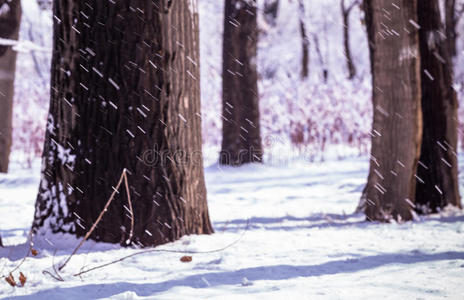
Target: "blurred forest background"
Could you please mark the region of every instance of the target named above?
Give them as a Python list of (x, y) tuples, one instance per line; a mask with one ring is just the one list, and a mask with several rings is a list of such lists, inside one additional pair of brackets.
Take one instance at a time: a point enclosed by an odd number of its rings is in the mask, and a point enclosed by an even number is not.
[[(344, 157), (352, 155), (365, 155), (369, 154), (372, 124), (371, 79), (369, 57), (364, 15), (359, 1), (323, 0), (280, 0), (275, 20), (269, 10), (265, 13), (265, 4), (272, 1), (259, 0), (258, 5), (258, 24), (259, 28), (258, 51), (259, 94), (261, 115), (261, 127), (265, 159), (270, 163), (279, 163), (303, 154), (308, 160), (323, 160), (329, 157)], [(14, 106), (13, 143), (13, 155), (27, 166), (33, 159), (41, 156), (49, 101), (50, 66), (52, 42), (52, 14), (50, 1), (23, 0), (23, 17), (20, 33), (20, 38)], [(204, 156), (208, 164), (217, 161), (222, 135), (221, 106), (222, 43), (224, 2), (215, 0), (198, 0), (200, 19), (201, 80)], [(453, 59), (455, 71), (454, 85), (460, 104), (458, 116), (464, 116), (464, 37), (460, 33), (464, 32), (464, 23), (461, 19), (457, 24), (457, 52)], [(351, 7), (348, 17), (349, 22), (348, 35), (349, 47), (356, 72), (352, 77), (347, 66), (342, 2), (346, 2), (345, 10)], [(302, 76), (303, 67), (302, 24), (304, 25), (308, 51), (307, 64), (307, 77)], [(461, 150), (464, 145), (464, 118), (461, 117), (458, 131)], [(457, 14), (462, 14), (463, 2), (458, 0), (456, 4)], [(441, 0), (443, 13), (445, 2)]]

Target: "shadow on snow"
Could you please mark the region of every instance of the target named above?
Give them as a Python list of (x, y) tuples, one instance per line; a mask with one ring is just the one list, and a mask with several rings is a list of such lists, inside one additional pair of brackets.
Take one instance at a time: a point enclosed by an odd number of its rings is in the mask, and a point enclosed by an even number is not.
[(244, 277), (251, 281), (268, 280), (285, 280), (300, 277), (309, 277), (352, 273), (376, 268), (392, 264), (411, 264), (447, 260), (464, 260), (464, 252), (447, 252), (431, 254), (419, 253), (413, 254), (385, 254), (363, 257), (355, 259), (336, 260), (317, 265), (305, 265), (301, 266), (287, 265), (280, 265), (246, 268), (233, 271), (211, 272), (193, 275), (182, 278), (163, 281), (155, 283), (141, 283), (121, 282), (102, 284), (88, 284), (83, 286), (63, 288), (58, 287), (38, 292), (32, 295), (11, 297), (11, 299), (61, 299), (65, 294), (67, 299), (72, 299), (77, 298), (82, 299), (85, 295), (97, 297), (109, 297), (126, 292), (133, 292), (140, 296), (148, 296), (164, 292), (176, 287), (188, 287), (198, 289), (213, 287), (224, 285), (234, 285), (239, 286)]

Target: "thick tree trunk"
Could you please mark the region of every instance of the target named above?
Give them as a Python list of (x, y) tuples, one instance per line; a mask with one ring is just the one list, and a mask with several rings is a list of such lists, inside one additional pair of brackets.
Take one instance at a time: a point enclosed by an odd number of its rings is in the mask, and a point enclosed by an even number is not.
[(413, 24), (417, 22), (416, 14), (417, 10), (417, 1), (405, 0), (398, 1), (393, 4), (390, 0), (366, 0), (367, 12), (372, 15), (367, 16), (369, 38), (373, 44), (371, 50), (373, 65), (373, 99), (374, 115), (372, 136), (371, 164), (367, 186), (365, 190), (366, 215), (369, 220), (388, 221), (393, 218), (399, 220), (408, 220), (412, 218), (413, 203), (415, 196), (416, 181), (415, 176), (420, 152), (422, 124), (420, 78), (419, 43), (417, 30)]
[(265, 0), (264, 5), (264, 16), (267, 23), (272, 26), (275, 26), (279, 8), (279, 0)]
[(457, 150), (458, 104), (455, 91), (452, 86), (453, 82), (452, 64), (446, 39), (442, 35), (443, 30), (438, 0), (418, 0), (418, 19), (420, 27), (419, 33), (422, 76), (423, 137), (419, 167), (417, 173), (417, 183), (416, 202), (417, 210), (422, 213), (435, 212), (449, 204), (461, 207), (457, 175), (458, 171)]
[(226, 165), (240, 165), (246, 163), (262, 161), (262, 144), (260, 135), (259, 104), (257, 81), (258, 76), (256, 63), (258, 30), (257, 25), (256, 5), (255, 1), (241, 0), (225, 0), (225, 7), (223, 49), (223, 138), (219, 162)]
[(299, 0), (299, 17), (300, 33), (302, 41), (302, 70), (301, 74), (302, 78), (307, 78), (309, 74), (309, 45), (310, 47), (309, 39), (306, 32), (305, 17), (305, 9), (303, 0)]
[(456, 14), (456, 0), (445, 0), (445, 23), (446, 43), (448, 48), (448, 52), (451, 57), (456, 56), (457, 52), (457, 47), (456, 43), (457, 35), (456, 28), (458, 21)]
[[(16, 53), (11, 46), (0, 46), (0, 173), (6, 173), (8, 170), (9, 158), (12, 142), (12, 113), (14, 93), (14, 84), (16, 65)], [(17, 40), (19, 31), (21, 16), (21, 7), (20, 0), (6, 1), (8, 0), (0, 0), (0, 38)]]
[(350, 28), (349, 17), (350, 13), (354, 6), (358, 2), (354, 2), (348, 7), (345, 6), (345, 0), (341, 0), (341, 5), (343, 24), (343, 32), (344, 48), (347, 67), (348, 73), (348, 77), (351, 81), (356, 75), (356, 69), (352, 57), (351, 50), (349, 42), (350, 42)]
[[(68, 232), (81, 236), (87, 232), (102, 210), (124, 169), (128, 170), (135, 225), (133, 242), (143, 246), (156, 245), (175, 240), (186, 234), (207, 234), (213, 232), (208, 215), (201, 149), (199, 50), (199, 32), (196, 1), (183, 0), (173, 1), (77, 1), (55, 0), (54, 5), (54, 46), (52, 64), (51, 99), (43, 161), (43, 170), (33, 227), (39, 231)], [(127, 208), (126, 192), (122, 188), (91, 237), (99, 241), (123, 243), (128, 238), (131, 221)]]

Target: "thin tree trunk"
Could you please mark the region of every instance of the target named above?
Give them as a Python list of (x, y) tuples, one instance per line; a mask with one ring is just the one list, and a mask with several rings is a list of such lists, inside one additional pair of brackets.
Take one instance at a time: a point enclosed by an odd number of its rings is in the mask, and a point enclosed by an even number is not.
[[(11, 46), (0, 46), (0, 173), (5, 173), (8, 171), (9, 157), (11, 151), (12, 139), (12, 114), (14, 94), (14, 84), (16, 65), (16, 53)], [(6, 1), (8, 0), (0, 0), (0, 25), (0, 38), (17, 40), (18, 38), (21, 16), (21, 7), (20, 0)]]
[(303, 0), (299, 0), (299, 15), (300, 33), (302, 41), (302, 70), (301, 74), (302, 78), (307, 78), (309, 74), (309, 45), (310, 47), (309, 39), (306, 32), (305, 19), (305, 9)]
[(353, 61), (352, 56), (351, 50), (349, 42), (350, 42), (350, 26), (349, 19), (350, 13), (354, 7), (358, 3), (355, 1), (348, 7), (345, 6), (345, 0), (341, 0), (341, 5), (343, 24), (343, 32), (344, 48), (345, 54), (348, 73), (349, 75), (348, 77), (351, 81), (356, 75), (356, 68)]
[(413, 24), (417, 22), (417, 2), (409, 0), (395, 1), (394, 6), (390, 0), (365, 0), (367, 14), (368, 36), (373, 44), (371, 50), (373, 65), (373, 99), (374, 115), (372, 136), (371, 162), (367, 186), (365, 190), (366, 216), (370, 220), (388, 221), (393, 218), (399, 220), (411, 220), (415, 196), (416, 181), (415, 177), (420, 151), (421, 142), (422, 116), (420, 103), (421, 99), (419, 47), (418, 33)]
[[(43, 170), (33, 227), (40, 232), (69, 232), (81, 237), (87, 232), (102, 210), (124, 169), (128, 170), (135, 225), (133, 242), (143, 246), (157, 245), (175, 240), (186, 234), (206, 234), (214, 232), (208, 216), (201, 149), (199, 50), (199, 32), (196, 1), (183, 0), (173, 1), (76, 1), (54, 0), (54, 47), (52, 63), (51, 99), (43, 160)], [(99, 241), (124, 243), (128, 237), (130, 222), (125, 191), (120, 191), (91, 237)]]
[(256, 63), (257, 57), (257, 42), (258, 34), (257, 25), (256, 2), (245, 0), (225, 0), (225, 7), (223, 49), (223, 132), (222, 147), (219, 162), (226, 165), (240, 165), (245, 163), (262, 162), (262, 145), (260, 133), (259, 106), (259, 101), (257, 81), (258, 76)]
[(314, 43), (316, 50), (317, 55), (322, 69), (322, 76), (324, 83), (327, 83), (328, 77), (328, 70), (324, 61), (321, 49), (320, 50), (320, 45), (318, 36), (317, 34), (313, 34)]
[(279, 0), (265, 0), (264, 5), (264, 16), (266, 21), (269, 25), (274, 26), (276, 25), (276, 20), (278, 15), (279, 5)]
[(374, 68), (374, 45), (375, 35), (373, 23), (373, 8), (371, 4), (371, 0), (363, 0), (362, 3), (362, 8), (364, 12), (364, 18), (366, 29), (367, 37), (369, 52), (370, 62), (371, 74), (373, 75), (374, 71), (373, 66)]
[(453, 70), (447, 41), (442, 35), (443, 30), (438, 0), (418, 0), (418, 19), (420, 27), (419, 33), (422, 74), (422, 96), (423, 126), (423, 137), (419, 167), (417, 173), (418, 178), (416, 195), (417, 209), (421, 213), (434, 212), (448, 205), (461, 206), (457, 175), (458, 171), (457, 150), (458, 104), (455, 91), (452, 86), (453, 82)]

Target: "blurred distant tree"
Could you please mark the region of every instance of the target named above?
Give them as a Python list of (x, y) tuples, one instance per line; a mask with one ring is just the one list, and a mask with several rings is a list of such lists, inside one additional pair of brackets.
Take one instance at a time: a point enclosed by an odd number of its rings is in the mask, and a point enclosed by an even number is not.
[(67, 232), (80, 236), (85, 235), (102, 211), (119, 179), (123, 170), (127, 171), (134, 215), (129, 214), (126, 190), (121, 188), (90, 238), (100, 241), (127, 244), (132, 220), (134, 224), (133, 244), (144, 246), (156, 245), (172, 241), (189, 234), (207, 234), (213, 232), (208, 213), (201, 148), (201, 132), (199, 50), (199, 28), (196, 1), (185, 0), (169, 1), (102, 1), (98, 0), (80, 1), (55, 0), (53, 5), (54, 31), (50, 108), (43, 157), (43, 168), (33, 227), (36, 232)]
[(39, 8), (44, 10), (51, 9), (53, 4), (53, 0), (37, 0), (37, 5), (38, 3)]
[(314, 33), (313, 36), (314, 43), (318, 59), (322, 69), (322, 76), (324, 83), (327, 83), (328, 79), (329, 73), (326, 62), (324, 60), (321, 49), (319, 39), (318, 34)]
[(365, 15), (372, 63), (372, 76), (374, 117), (373, 122), (370, 167), (367, 185), (363, 194), (362, 200), (366, 215), (369, 220), (388, 221), (392, 219), (403, 220), (409, 220), (413, 217), (414, 202), (416, 190), (416, 173), (422, 139), (421, 90), (421, 81), (419, 51), (419, 41), (417, 25), (417, 0), (399, 0), (394, 3), (390, 0), (364, 0)]
[(304, 2), (303, 0), (299, 0), (299, 17), (300, 33), (302, 40), (302, 70), (301, 74), (302, 78), (307, 78), (309, 74), (309, 50), (310, 42), (307, 33), (307, 31), (305, 23), (305, 11)]
[[(14, 84), (16, 65), (16, 53), (11, 45), (2, 45), (0, 44), (0, 172), (8, 172), (9, 156), (11, 151), (12, 137), (12, 113), (14, 93)], [(20, 0), (0, 0), (0, 38), (12, 40), (17, 40), (18, 38), (21, 15), (21, 5)]]
[(343, 23), (343, 32), (344, 48), (347, 66), (348, 74), (348, 79), (353, 79), (356, 75), (356, 68), (353, 61), (351, 52), (350, 43), (350, 26), (349, 17), (352, 10), (355, 6), (360, 4), (360, 1), (356, 0), (352, 0), (351, 4), (348, 6), (346, 6), (345, 0), (341, 0), (341, 7)]
[(457, 52), (457, 48), (456, 41), (458, 36), (457, 27), (459, 20), (463, 16), (464, 12), (464, 2), (458, 7), (458, 0), (445, 0), (445, 25), (446, 41), (448, 49), (449, 55), (452, 57), (456, 56)]
[(418, 16), (420, 48), (422, 85), (423, 136), (420, 160), (417, 173), (417, 183), (416, 202), (417, 210), (422, 213), (436, 212), (448, 205), (461, 206), (459, 194), (457, 148), (458, 135), (457, 131), (458, 125), (458, 103), (455, 91), (453, 87), (453, 69), (451, 55), (455, 46), (448, 43), (453, 36), (446, 38), (442, 35), (444, 30), (440, 13), (439, 0), (418, 0)]
[(223, 132), (222, 147), (219, 162), (226, 165), (240, 165), (246, 163), (262, 161), (262, 143), (260, 133), (260, 123), (259, 100), (257, 80), (257, 42), (258, 36), (256, 0), (225, 0), (224, 32), (223, 43), (223, 74), (222, 87), (223, 111), (222, 115), (223, 121)]
[(267, 23), (272, 26), (275, 26), (279, 8), (279, 1), (281, 0), (265, 0), (264, 5), (264, 16)]

